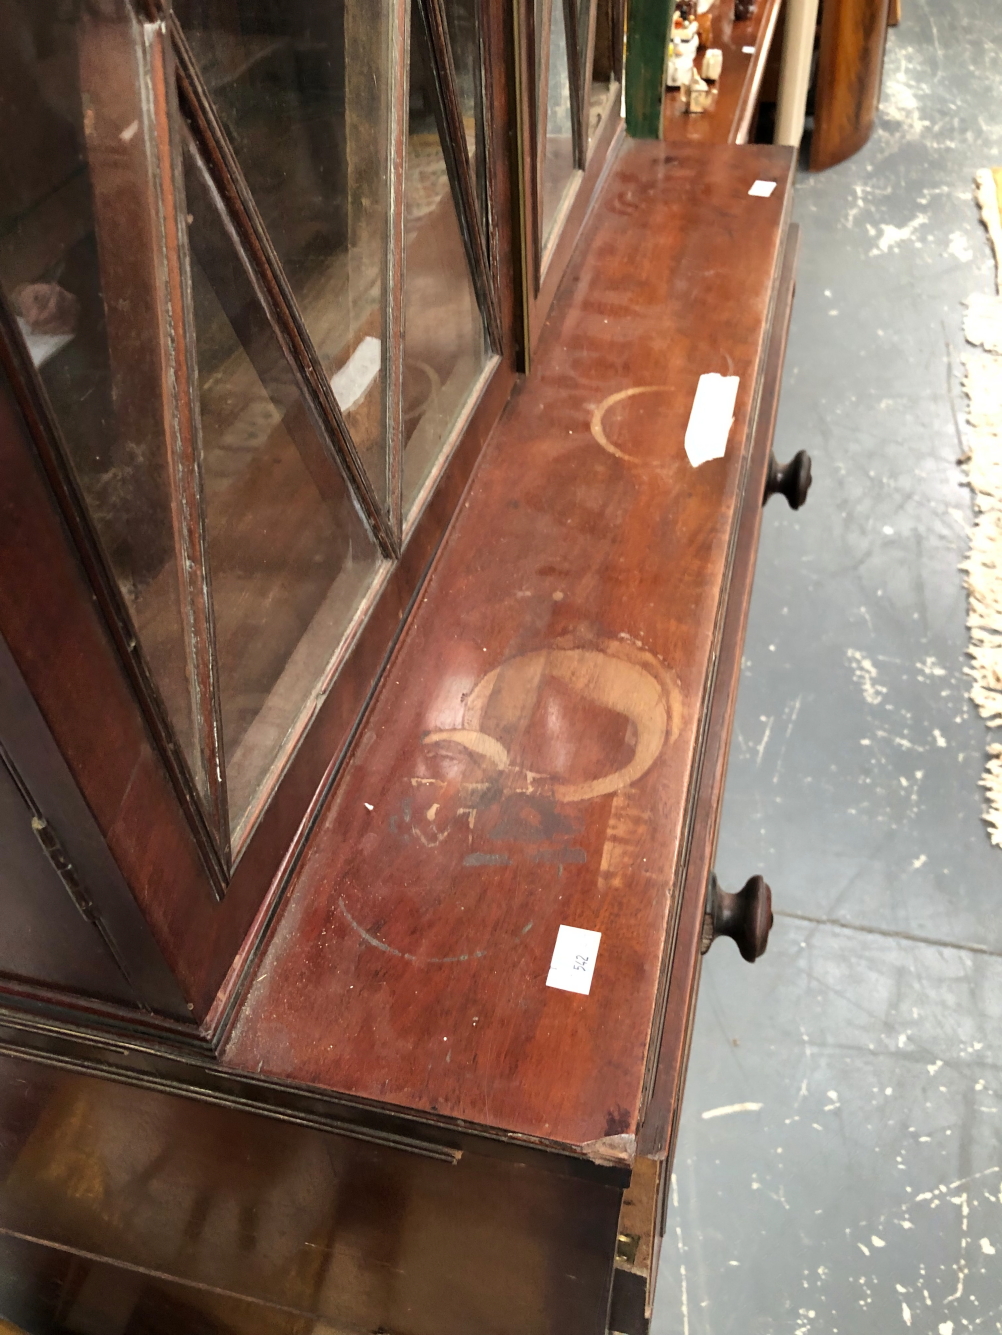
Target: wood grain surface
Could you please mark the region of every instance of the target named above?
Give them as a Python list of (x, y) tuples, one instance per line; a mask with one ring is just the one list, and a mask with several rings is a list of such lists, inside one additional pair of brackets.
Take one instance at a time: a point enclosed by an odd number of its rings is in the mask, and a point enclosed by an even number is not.
[[(224, 1052), (231, 1066), (409, 1110), (418, 1116), (455, 1118), (615, 1162), (630, 1159), (672, 947), (711, 695), (789, 207), (793, 154), (781, 148), (681, 147), (638, 141), (626, 144), (599, 199), (542, 337), (535, 374), (517, 393), (488, 447), (331, 801), (324, 810)], [(726, 455), (693, 468), (682, 442), (698, 378), (707, 371), (741, 379)], [(589, 995), (546, 986), (550, 957), (561, 924), (602, 933)], [(779, 182), (771, 200), (747, 196), (758, 177)]]
[[(713, 868), (751, 592), (760, 529), (763, 519), (763, 491), (770, 460), (794, 290), (800, 229), (793, 224), (785, 246), (749, 466), (748, 483), (739, 527), (734, 568), (721, 640), (720, 659), (709, 716), (708, 739), (703, 758), (691, 854), (687, 864), (665, 1010), (664, 1031), (638, 1138), (638, 1150), (642, 1154), (671, 1161), (682, 1101), (701, 962), (700, 944), (708, 880)], [(770, 517), (773, 522), (784, 522), (785, 506)]]
[(810, 156), (810, 170), (822, 170), (837, 164), (857, 152), (870, 138), (879, 102), (890, 0), (823, 0), (815, 98), (815, 117)]
[[(759, 0), (752, 18), (738, 22), (734, 21), (732, 0), (718, 0), (709, 12), (713, 22), (713, 46), (723, 52), (723, 63), (716, 99), (705, 113), (688, 114), (677, 89), (665, 91), (662, 112), (662, 138), (669, 142), (724, 143), (739, 144), (747, 142), (751, 131), (759, 93), (776, 30), (782, 0)], [(702, 50), (697, 59), (697, 71), (702, 64)], [(745, 47), (755, 48), (751, 53)]]

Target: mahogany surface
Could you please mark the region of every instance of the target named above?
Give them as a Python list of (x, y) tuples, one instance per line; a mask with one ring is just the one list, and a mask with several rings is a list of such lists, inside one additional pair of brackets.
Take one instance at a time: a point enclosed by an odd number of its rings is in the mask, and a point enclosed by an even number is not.
[[(744, 500), (791, 194), (793, 152), (784, 148), (690, 147), (635, 140), (625, 145), (596, 204), (540, 342), (534, 375), (521, 386), (487, 449), (329, 805), (322, 814), (221, 1058), (232, 1067), (407, 1109), (420, 1116), (456, 1118), (616, 1161), (631, 1158), (671, 954), (730, 577)], [(714, 371), (741, 377), (726, 457), (692, 468), (682, 446), (698, 376)], [(603, 936), (589, 996), (546, 987), (547, 968), (560, 924), (599, 930)], [(760, 177), (779, 182), (770, 200), (747, 196)]]
[(815, 117), (810, 154), (810, 170), (822, 170), (837, 164), (857, 152), (870, 138), (879, 104), (890, 0), (823, 0), (819, 52), (816, 78)]
[(769, 465), (793, 301), (800, 231), (795, 223), (790, 227), (783, 255), (742, 514), (739, 527), (733, 577), (721, 641), (720, 664), (714, 688), (690, 858), (687, 866), (665, 1010), (664, 1033), (675, 1037), (673, 1042), (663, 1042), (638, 1141), (640, 1154), (671, 1159), (682, 1099), (701, 963), (700, 944), (708, 881), (714, 862), (731, 735), (763, 508), (762, 492)]
[[(733, 0), (718, 0), (710, 12), (713, 20), (713, 46), (723, 52), (722, 74), (717, 84), (717, 97), (708, 111), (696, 114), (687, 113), (677, 89), (665, 91), (662, 112), (662, 138), (669, 142), (685, 141), (704, 144), (719, 143), (741, 144), (747, 142), (760, 88), (774, 38), (782, 0), (759, 0), (751, 19), (736, 22), (733, 17)], [(702, 49), (697, 59), (697, 69), (702, 65)], [(743, 52), (745, 46), (754, 47), (754, 53)]]
[(618, 141), (623, 132), (623, 122), (614, 106), (600, 125), (591, 145), (586, 169), (575, 178), (561, 207), (562, 219), (542, 257), (543, 263), (537, 287), (527, 302), (526, 346), (523, 350), (525, 369), (531, 370), (538, 342), (555, 296), (580, 235), (594, 195), (618, 148)]

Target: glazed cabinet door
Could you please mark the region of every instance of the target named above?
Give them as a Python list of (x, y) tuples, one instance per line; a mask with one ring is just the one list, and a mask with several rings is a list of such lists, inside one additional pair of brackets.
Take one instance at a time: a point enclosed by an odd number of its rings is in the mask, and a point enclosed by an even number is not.
[[(6, 382), (2, 449), (25, 485), (8, 493), (0, 632), (198, 1019), (202, 1017), (335, 767), (449, 514), (428, 505), (467, 435), (481, 441), (507, 394), (513, 371), (509, 161), (501, 151), (513, 33), (504, 14), (478, 0), (304, 0), (278, 7), (261, 0), (181, 0), (170, 6), (96, 0), (41, 7), (13, 0), (0, 12), (0, 321)], [(73, 609), (58, 625), (59, 598)]]
[(525, 139), (522, 164), (525, 211), (523, 230), (526, 330), (525, 339), (530, 356), (565, 268), (591, 198), (621, 126), (622, 70), (624, 35), (624, 6), (621, 0), (525, 0), (520, 12), (526, 34), (522, 113)]

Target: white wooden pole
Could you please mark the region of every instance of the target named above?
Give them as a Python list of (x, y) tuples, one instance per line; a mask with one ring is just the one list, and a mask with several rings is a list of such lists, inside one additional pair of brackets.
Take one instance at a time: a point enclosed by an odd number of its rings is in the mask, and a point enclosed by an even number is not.
[(785, 31), (779, 83), (774, 143), (799, 147), (803, 132), (819, 0), (786, 0)]

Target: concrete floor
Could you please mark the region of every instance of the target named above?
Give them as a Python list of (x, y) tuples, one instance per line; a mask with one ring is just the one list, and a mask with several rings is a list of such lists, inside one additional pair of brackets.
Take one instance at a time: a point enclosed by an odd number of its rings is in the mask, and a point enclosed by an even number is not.
[(816, 485), (798, 516), (774, 499), (766, 512), (716, 870), (729, 889), (761, 870), (773, 886), (777, 917), (767, 955), (750, 969), (727, 940), (715, 945), (705, 964), (653, 1326), (654, 1335), (883, 1335), (899, 1329), (939, 1335), (1002, 1330), (1002, 855), (990, 846), (979, 813), (986, 729), (966, 699), (964, 597), (959, 571), (971, 507), (957, 462), (963, 421), (961, 303), (972, 291), (992, 291), (993, 269), (971, 191), (976, 167), (1002, 164), (1002, 8), (998, 0), (904, 0), (902, 25), (890, 33), (879, 126), (867, 148), (839, 168), (798, 180), (796, 207), (804, 242), (775, 452), (783, 460), (805, 445), (813, 455)]

